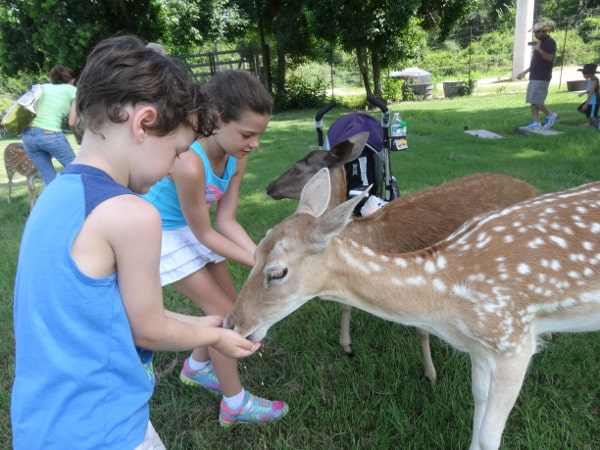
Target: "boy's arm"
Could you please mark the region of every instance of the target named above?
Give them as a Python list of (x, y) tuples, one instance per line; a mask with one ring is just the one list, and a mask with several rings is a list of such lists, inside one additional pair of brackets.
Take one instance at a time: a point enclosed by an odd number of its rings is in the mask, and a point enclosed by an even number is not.
[(220, 328), (220, 319), (213, 317), (192, 317), (166, 311), (163, 304), (162, 290), (159, 278), (159, 268), (161, 237), (161, 219), (156, 209), (143, 199), (132, 196), (120, 196), (110, 200), (110, 215), (107, 226), (112, 226), (109, 233), (109, 243), (114, 251), (119, 288), (130, 324), (136, 345), (151, 350), (188, 350), (205, 345), (213, 346), (222, 353), (233, 358), (248, 356), (257, 350), (260, 344), (250, 342), (234, 332)]

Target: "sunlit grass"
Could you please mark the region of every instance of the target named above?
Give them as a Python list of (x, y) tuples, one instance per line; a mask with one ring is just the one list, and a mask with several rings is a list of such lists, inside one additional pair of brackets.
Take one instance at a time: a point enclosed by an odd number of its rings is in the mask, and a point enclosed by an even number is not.
[[(266, 426), (240, 426), (227, 431), (218, 427), (218, 398), (181, 384), (177, 377), (186, 353), (158, 352), (155, 363), (159, 379), (151, 405), (152, 421), (169, 449), (372, 449), (395, 448), (432, 450), (466, 449), (470, 442), (472, 411), (468, 356), (457, 352), (436, 337), (432, 338), (433, 358), (439, 374), (439, 383), (432, 388), (424, 377), (417, 337), (414, 330), (378, 319), (361, 311), (353, 310), (352, 333), (356, 357), (347, 358), (337, 344), (340, 314), (339, 305), (315, 299), (272, 328), (260, 353), (239, 362), (244, 385), (256, 395), (287, 400), (291, 411), (282, 422)], [(581, 126), (585, 118), (576, 112), (577, 98), (572, 92), (553, 90), (547, 102), (561, 116), (554, 129), (563, 133), (557, 136), (522, 135), (517, 128), (530, 122), (530, 112), (522, 94), (477, 96), (390, 105), (391, 111), (400, 111), (408, 124), (409, 150), (391, 154), (392, 170), (405, 194), (476, 172), (497, 172), (515, 176), (535, 185), (542, 192), (561, 190), (600, 178), (600, 132)], [(600, 352), (600, 335), (596, 334), (558, 335), (534, 358), (517, 404), (511, 413), (503, 439), (503, 449), (600, 449), (600, 367), (597, 363)], [(313, 123), (315, 110), (276, 114), (261, 140), (261, 147), (251, 155), (239, 207), (239, 218), (257, 242), (272, 226), (293, 212), (297, 202), (290, 200), (274, 201), (265, 195), (266, 184), (318, 145)], [(9, 397), (13, 374), (12, 289), (18, 244), (28, 209), (26, 185), (18, 183), (13, 204), (7, 205), (5, 175), (0, 167), (0, 339), (2, 343), (0, 373), (0, 448), (10, 448)], [(167, 287), (164, 300), (171, 309), (197, 314), (196, 307)], [(465, 125), (470, 129), (484, 129), (499, 134), (504, 138), (490, 141), (463, 133)], [(248, 269), (231, 262), (231, 271), (239, 288), (248, 274)], [(324, 117), (325, 129), (338, 117), (351, 111), (336, 108)]]

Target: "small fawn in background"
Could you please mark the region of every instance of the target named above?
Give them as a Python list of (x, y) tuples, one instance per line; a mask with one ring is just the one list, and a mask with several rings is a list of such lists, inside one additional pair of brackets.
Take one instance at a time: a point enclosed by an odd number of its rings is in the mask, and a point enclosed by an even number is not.
[(5, 149), (4, 154), (4, 158), (5, 168), (8, 179), (8, 203), (10, 204), (12, 200), (12, 180), (16, 172), (26, 177), (29, 192), (30, 208), (32, 208), (36, 197), (36, 192), (34, 182), (34, 178), (42, 178), (38, 170), (26, 153), (22, 143), (9, 143)]

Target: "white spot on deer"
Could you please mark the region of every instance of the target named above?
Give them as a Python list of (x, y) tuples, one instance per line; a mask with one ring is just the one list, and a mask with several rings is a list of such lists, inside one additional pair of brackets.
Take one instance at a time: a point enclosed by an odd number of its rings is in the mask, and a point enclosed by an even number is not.
[(581, 214), (586, 214), (588, 211), (588, 209), (583, 206), (578, 206), (574, 209)]
[(481, 282), (485, 281), (485, 274), (481, 273), (475, 273), (477, 274), (472, 274), (467, 277), (467, 280), (470, 282)]
[(436, 273), (436, 267), (434, 261), (430, 261), (427, 261), (424, 266), (424, 269), (427, 274), (432, 274)]
[(585, 241), (581, 243), (583, 244), (582, 245), (584, 249), (584, 250), (588, 251), (592, 251), (593, 250), (595, 246), (594, 243), (593, 243), (589, 241)]
[(517, 267), (517, 272), (522, 275), (526, 275), (532, 272), (528, 264), (523, 263), (519, 263)]
[(543, 239), (539, 237), (537, 237), (527, 243), (527, 247), (536, 249), (537, 248), (541, 246), (545, 243)]
[(555, 271), (559, 271), (562, 267), (559, 261), (555, 259), (550, 261), (544, 258), (540, 262), (543, 268), (549, 268)]
[(395, 278), (391, 278), (391, 283), (399, 287), (405, 286), (404, 285), (404, 281), (401, 279)]
[(369, 269), (373, 271), (374, 272), (378, 272), (382, 270), (382, 266), (374, 261), (369, 261), (368, 263)]
[(445, 257), (441, 256), (436, 259), (436, 263), (437, 267), (439, 270), (443, 270), (446, 268), (447, 264), (447, 260)]
[(358, 270), (362, 273), (368, 275), (370, 272), (369, 264), (362, 264), (360, 260), (356, 258), (353, 254), (344, 250), (340, 250), (340, 255), (348, 266), (356, 268)]
[(362, 246), (361, 248), (364, 255), (371, 257), (375, 256), (375, 254), (373, 250), (365, 246)]
[(421, 286), (425, 285), (426, 281), (424, 277), (420, 276), (414, 276), (406, 279), (406, 283), (409, 285), (417, 286)]
[(562, 248), (568, 248), (568, 245), (564, 239), (560, 237), (554, 235), (549, 237), (550, 241), (554, 242), (556, 244)]
[(596, 234), (600, 233), (600, 223), (594, 222), (591, 226), (591, 232)]
[(446, 284), (441, 280), (437, 278), (434, 278), (433, 281), (433, 289), (443, 294), (445, 294), (447, 290)]
[(486, 233), (481, 233), (478, 235), (476, 247), (480, 249), (485, 247), (491, 242), (492, 238)]
[(511, 243), (515, 240), (514, 239), (512, 235), (505, 235), (503, 240), (505, 244)]
[(476, 297), (473, 294), (473, 293), (469, 287), (463, 284), (454, 284), (452, 287), (452, 292), (459, 297), (471, 302), (476, 303), (477, 301)]
[(585, 269), (584, 267), (584, 273), (583, 271), (584, 276), (589, 277), (591, 277), (595, 275), (595, 272), (591, 269), (586, 267)]
[(493, 226), (493, 231), (496, 232), (500, 233), (505, 231), (506, 229), (506, 227), (504, 226), (495, 226), (494, 228)]
[(393, 264), (400, 267), (401, 268), (406, 268), (408, 265), (406, 260), (402, 258), (394, 258), (393, 260)]

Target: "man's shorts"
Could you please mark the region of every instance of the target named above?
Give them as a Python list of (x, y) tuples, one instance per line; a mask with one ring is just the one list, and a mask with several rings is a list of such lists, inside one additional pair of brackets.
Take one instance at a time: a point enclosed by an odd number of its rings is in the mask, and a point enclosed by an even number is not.
[(527, 87), (526, 99), (526, 103), (540, 105), (544, 104), (548, 93), (549, 82), (541, 80), (530, 80)]

